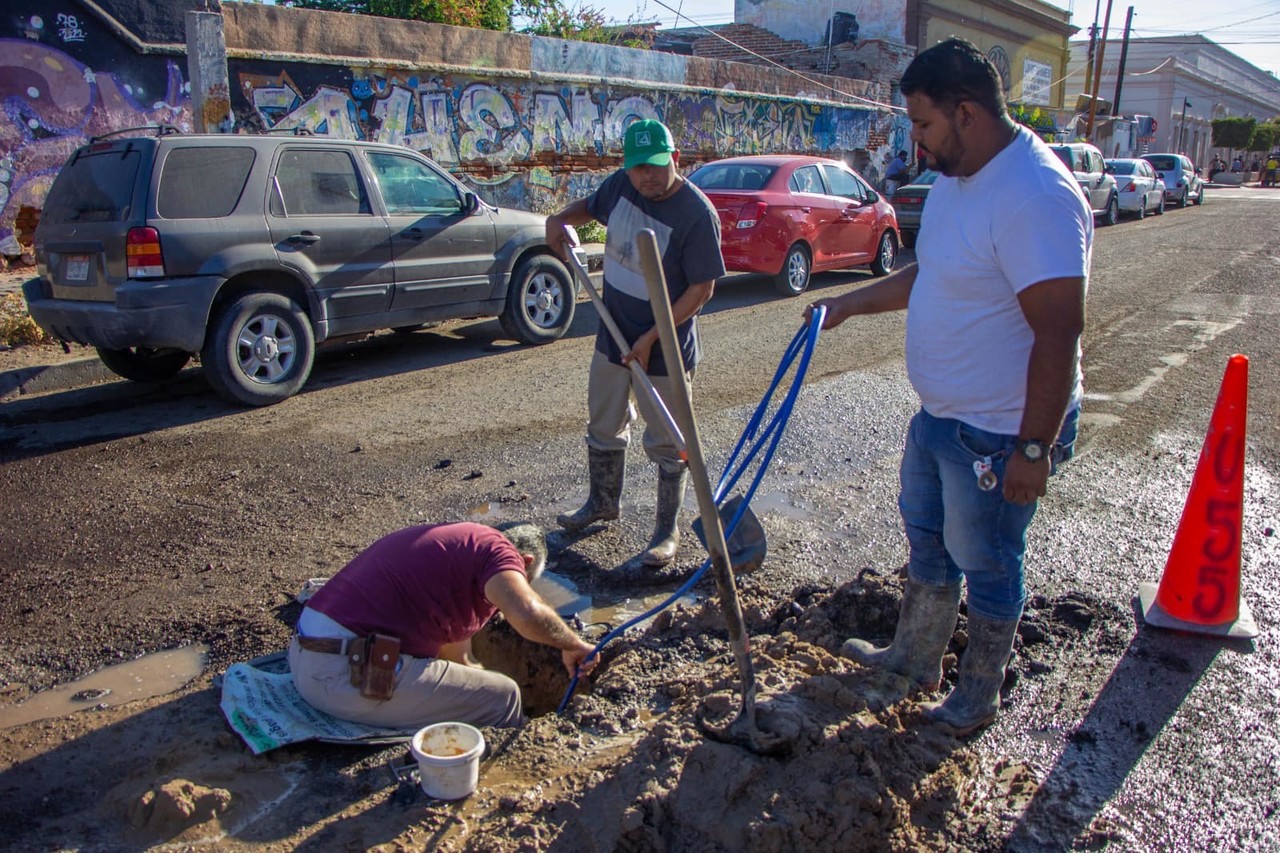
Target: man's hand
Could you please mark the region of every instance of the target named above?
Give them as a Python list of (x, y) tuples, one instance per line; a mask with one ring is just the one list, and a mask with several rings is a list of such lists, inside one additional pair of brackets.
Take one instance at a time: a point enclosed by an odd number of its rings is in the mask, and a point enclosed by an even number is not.
[(826, 307), (826, 312), (821, 329), (825, 331), (834, 328), (842, 323), (849, 316), (842, 312), (842, 300), (837, 297), (820, 299), (806, 306), (804, 313), (804, 320), (806, 324), (812, 321), (813, 314), (820, 307)]
[(643, 370), (647, 373), (653, 347), (657, 344), (658, 336), (656, 330), (651, 329), (636, 340), (633, 344), (631, 350), (623, 355), (622, 363), (627, 366), (633, 361), (637, 362)]
[(1029, 505), (1046, 494), (1046, 487), (1051, 468), (1050, 460), (1046, 458), (1033, 462), (1018, 452), (1014, 452), (1006, 464), (1003, 491), (1004, 498), (1009, 502), (1020, 505)]
[(598, 656), (589, 658), (595, 647), (580, 640), (576, 648), (562, 650), (562, 660), (570, 678), (582, 675), (586, 675), (595, 669), (600, 660)]
[(558, 215), (548, 216), (545, 225), (545, 236), (547, 244), (556, 255), (563, 261), (567, 261), (572, 249), (578, 245), (575, 231), (571, 229), (568, 223)]

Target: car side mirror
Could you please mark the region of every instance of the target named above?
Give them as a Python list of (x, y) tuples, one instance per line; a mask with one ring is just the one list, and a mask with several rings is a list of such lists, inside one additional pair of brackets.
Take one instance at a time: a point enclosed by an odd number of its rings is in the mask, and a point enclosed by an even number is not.
[(479, 197), (473, 192), (464, 190), (462, 204), (462, 212), (466, 215), (470, 215), (476, 212), (480, 205)]

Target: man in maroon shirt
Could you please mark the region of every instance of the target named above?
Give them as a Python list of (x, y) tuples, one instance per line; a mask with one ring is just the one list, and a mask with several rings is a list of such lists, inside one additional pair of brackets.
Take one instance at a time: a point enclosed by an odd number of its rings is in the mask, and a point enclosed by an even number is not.
[[(410, 527), (387, 535), (359, 554), (307, 601), (288, 653), (295, 686), (308, 704), (337, 718), (383, 727), (414, 728), (448, 720), (484, 726), (517, 726), (524, 720), (518, 685), (506, 675), (483, 669), (471, 654), (471, 639), (498, 611), (527, 639), (560, 649), (567, 672), (590, 672), (597, 660), (583, 663), (594, 648), (569, 629), (559, 615), (529, 586), (545, 566), (546, 548), (541, 529), (529, 524), (510, 525), (502, 532), (485, 525), (468, 522)], [(386, 699), (369, 698), (352, 682), (349, 656), (357, 642), (375, 633), (400, 639), (392, 696)]]

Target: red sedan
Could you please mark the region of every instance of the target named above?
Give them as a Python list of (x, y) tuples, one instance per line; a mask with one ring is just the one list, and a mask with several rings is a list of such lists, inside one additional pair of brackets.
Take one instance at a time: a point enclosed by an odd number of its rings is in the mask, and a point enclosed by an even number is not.
[(775, 286), (782, 295), (794, 296), (806, 291), (812, 273), (867, 265), (876, 276), (891, 272), (898, 254), (899, 234), (894, 208), (858, 174), (841, 162), (820, 157), (780, 155), (735, 157), (704, 164), (688, 178), (706, 194), (720, 214), (724, 262), (728, 270), (774, 275)]

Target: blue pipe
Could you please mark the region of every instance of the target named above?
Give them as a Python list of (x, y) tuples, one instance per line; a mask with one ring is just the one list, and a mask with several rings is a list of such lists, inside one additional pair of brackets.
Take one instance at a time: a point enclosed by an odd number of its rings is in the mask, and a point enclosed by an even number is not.
[[(745, 513), (772, 459), (797, 399), (815, 349), (826, 311), (825, 306), (814, 306), (809, 322), (802, 326), (786, 349), (770, 386), (746, 426), (731, 455), (713, 496), (718, 507), (751, 463), (759, 454), (765, 440), (769, 440), (768, 448), (740, 506), (725, 529), (724, 536), (727, 541)], [(606, 644), (633, 626), (669, 607), (697, 583), (713, 562), (709, 556), (692, 576), (664, 601), (605, 634), (584, 661), (594, 659)], [(754, 437), (762, 422), (778, 386), (798, 356), (800, 360), (789, 388), (773, 417), (758, 439)], [(579, 682), (581, 674), (575, 673), (556, 712), (562, 715)], [(748, 441), (755, 439), (742, 462), (735, 470), (734, 463)]]

